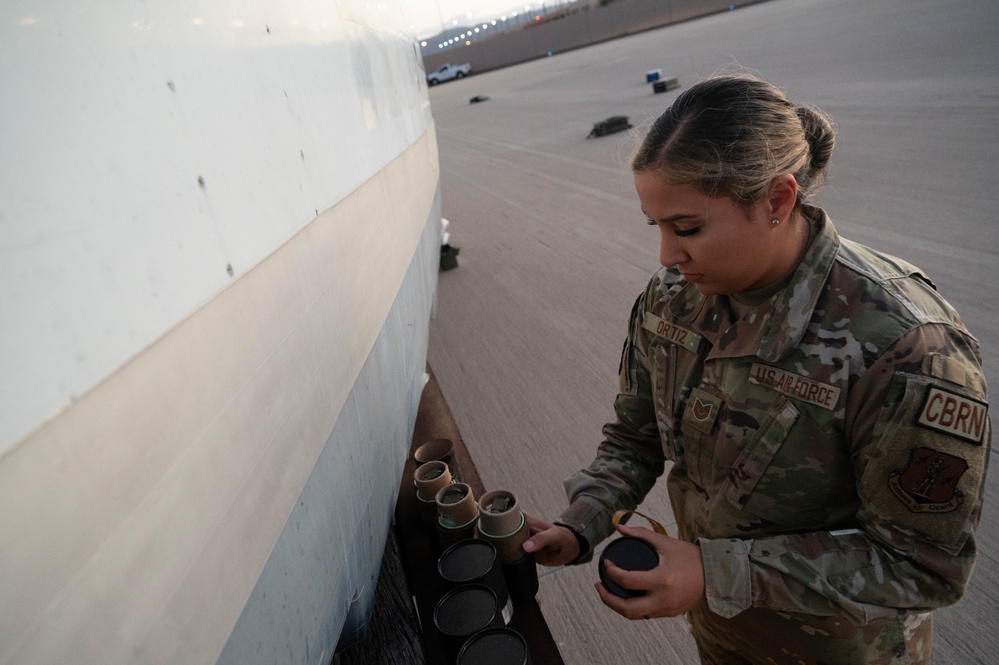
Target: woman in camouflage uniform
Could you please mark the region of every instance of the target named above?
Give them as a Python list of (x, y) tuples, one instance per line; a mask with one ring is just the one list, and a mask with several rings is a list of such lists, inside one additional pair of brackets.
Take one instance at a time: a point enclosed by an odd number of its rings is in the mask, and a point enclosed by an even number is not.
[(553, 524), (531, 516), (532, 536), (524, 546), (545, 566), (589, 560), (594, 545), (611, 534), (614, 511), (636, 508), (671, 461), (667, 485), (678, 528), (676, 539), (641, 528), (619, 527), (620, 532), (650, 541), (660, 554), (660, 566), (648, 572), (628, 572), (608, 564), (610, 580), (646, 594), (625, 600), (597, 585), (602, 602), (629, 619), (688, 615), (703, 663), (928, 663), (932, 633), (931, 610), (960, 599), (972, 570), (990, 436), (986, 390), (978, 343), (927, 277), (912, 265), (839, 237), (827, 214), (808, 203), (823, 179), (834, 144), (834, 127), (819, 110), (795, 106), (773, 85), (745, 76), (721, 76), (690, 87), (656, 120), (633, 160), (636, 187), (643, 211), (660, 232), (661, 268), (635, 303), (621, 361), (617, 421), (607, 425), (594, 462), (565, 482), (570, 505)]

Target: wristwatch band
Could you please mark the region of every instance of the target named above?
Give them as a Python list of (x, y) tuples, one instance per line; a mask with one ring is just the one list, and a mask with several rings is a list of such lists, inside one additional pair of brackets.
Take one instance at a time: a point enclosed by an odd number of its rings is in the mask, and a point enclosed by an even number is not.
[(590, 544), (587, 538), (570, 525), (558, 521), (554, 521), (553, 525), (565, 528), (571, 532), (576, 539), (579, 547), (579, 553), (573, 560), (565, 565), (575, 565), (581, 562), (584, 558), (588, 556), (590, 552)]

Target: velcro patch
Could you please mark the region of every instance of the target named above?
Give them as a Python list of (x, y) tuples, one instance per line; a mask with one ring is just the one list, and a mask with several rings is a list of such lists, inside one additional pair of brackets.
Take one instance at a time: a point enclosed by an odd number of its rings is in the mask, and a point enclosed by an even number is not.
[(968, 386), (968, 369), (963, 363), (953, 358), (936, 353), (927, 353), (923, 360), (923, 372), (932, 376), (943, 379), (964, 387)]
[(691, 352), (697, 353), (702, 337), (696, 333), (688, 329), (666, 321), (649, 312), (645, 312), (642, 327), (646, 330), (675, 344), (682, 346)]
[(923, 405), (916, 419), (916, 423), (920, 426), (950, 435), (976, 445), (981, 445), (987, 426), (988, 407), (987, 403), (972, 399), (933, 385), (928, 385)]
[(835, 409), (841, 391), (838, 387), (805, 378), (793, 373), (772, 366), (754, 363), (751, 370), (749, 379), (751, 383), (768, 386), (784, 394), (821, 407), (830, 410)]

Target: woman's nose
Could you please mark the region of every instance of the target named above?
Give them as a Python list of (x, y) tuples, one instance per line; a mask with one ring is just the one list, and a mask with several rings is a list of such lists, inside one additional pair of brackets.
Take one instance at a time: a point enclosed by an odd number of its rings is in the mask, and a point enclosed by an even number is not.
[(660, 263), (665, 267), (672, 267), (684, 262), (689, 258), (685, 251), (682, 249), (678, 240), (672, 231), (660, 228)]

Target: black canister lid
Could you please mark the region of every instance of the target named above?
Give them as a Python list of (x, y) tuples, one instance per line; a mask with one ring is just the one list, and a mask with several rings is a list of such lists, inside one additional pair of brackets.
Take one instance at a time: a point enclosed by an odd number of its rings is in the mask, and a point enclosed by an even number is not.
[(522, 635), (513, 629), (503, 627), (485, 629), (470, 637), (462, 648), (457, 661), (458, 665), (526, 665), (529, 661), (527, 644)]
[(629, 571), (638, 571), (651, 570), (659, 564), (659, 556), (655, 548), (646, 541), (638, 538), (627, 536), (622, 536), (609, 544), (601, 553), (598, 569), (600, 580), (606, 589), (620, 598), (631, 598), (644, 595), (645, 591), (637, 591), (625, 589), (610, 579), (606, 572), (604, 562), (608, 559), (620, 568)]
[(467, 582), (478, 579), (487, 573), (494, 564), (496, 557), (495, 547), (487, 541), (479, 539), (466, 539), (452, 545), (440, 556), (438, 563), (438, 569), (442, 578), (451, 582)]
[(466, 637), (487, 626), (494, 620), (498, 612), (496, 594), (485, 585), (469, 584), (458, 587), (447, 594), (438, 602), (434, 614), (434, 621), (438, 629), (444, 634), (455, 637)]

